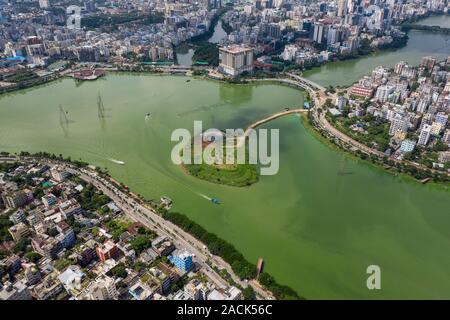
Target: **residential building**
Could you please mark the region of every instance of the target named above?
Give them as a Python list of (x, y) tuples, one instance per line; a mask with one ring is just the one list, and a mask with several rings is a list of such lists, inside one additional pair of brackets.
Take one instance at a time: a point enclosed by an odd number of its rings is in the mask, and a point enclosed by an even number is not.
[(413, 151), (416, 144), (416, 142), (412, 140), (408, 139), (404, 139), (401, 144), (400, 151), (403, 153), (411, 152)]
[(114, 279), (105, 275), (102, 275), (96, 279), (89, 289), (89, 295), (90, 299), (95, 300), (117, 300), (119, 295), (115, 284)]
[(100, 261), (104, 262), (105, 261), (109, 259), (115, 259), (119, 257), (120, 253), (120, 250), (110, 239), (103, 244), (97, 246), (96, 251)]
[(61, 182), (68, 178), (70, 175), (70, 173), (63, 169), (59, 166), (55, 166), (51, 168), (50, 171), (52, 178), (58, 182)]
[(13, 284), (9, 282), (5, 283), (4, 285), (0, 285), (0, 300), (30, 300), (33, 298), (32, 297), (26, 283), (26, 280), (21, 280)]
[(9, 228), (8, 230), (12, 237), (13, 237), (14, 241), (18, 241), (23, 238), (29, 235), (30, 233), (30, 232), (27, 226), (23, 223), (19, 223)]
[(432, 129), (431, 125), (425, 124), (420, 132), (418, 143), (420, 145), (427, 145), (431, 135), (431, 129)]
[(168, 257), (170, 262), (175, 265), (178, 269), (184, 272), (188, 272), (191, 269), (192, 265), (192, 254), (191, 254), (185, 250), (181, 251), (176, 250), (173, 254)]
[(254, 65), (253, 62), (253, 49), (248, 47), (244, 46), (233, 45), (219, 48), (219, 69), (225, 74), (230, 76), (235, 77), (245, 72), (252, 73)]
[(407, 132), (408, 126), (409, 121), (408, 121), (407, 117), (404, 116), (399, 114), (395, 114), (394, 118), (392, 119), (389, 131), (389, 135), (394, 135), (397, 133), (403, 133)]

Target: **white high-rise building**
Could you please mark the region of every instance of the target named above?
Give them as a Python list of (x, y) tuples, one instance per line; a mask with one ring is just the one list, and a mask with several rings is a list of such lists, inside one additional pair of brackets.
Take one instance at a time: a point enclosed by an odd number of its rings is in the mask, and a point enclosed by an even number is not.
[(407, 117), (405, 117), (399, 114), (396, 114), (392, 120), (391, 123), (389, 131), (389, 135), (394, 135), (397, 133), (403, 133), (407, 132), (408, 126), (408, 121)]
[(330, 29), (329, 27), (327, 38), (327, 44), (330, 45), (334, 44), (339, 41), (339, 38), (340, 32), (337, 28), (331, 27)]
[(449, 145), (450, 143), (450, 129), (447, 129), (444, 134), (442, 140), (445, 143)]
[(394, 91), (394, 87), (390, 85), (382, 85), (378, 87), (375, 97), (376, 97), (378, 101), (383, 102), (387, 101), (389, 97)]
[(226, 74), (234, 77), (239, 75), (245, 72), (253, 72), (253, 49), (245, 46), (233, 45), (219, 48), (219, 68), (222, 72)]
[(49, 0), (39, 0), (39, 5), (41, 9), (48, 9), (50, 6)]
[(426, 145), (430, 139), (432, 126), (427, 124), (425, 124), (422, 129), (419, 136), (418, 144), (421, 145)]
[(344, 17), (347, 13), (347, 1), (349, 0), (338, 0), (337, 5), (338, 5), (337, 12), (337, 16), (340, 17)]
[(321, 44), (323, 43), (325, 39), (326, 29), (327, 28), (324, 24), (320, 23), (315, 23), (314, 26), (313, 40), (318, 43)]

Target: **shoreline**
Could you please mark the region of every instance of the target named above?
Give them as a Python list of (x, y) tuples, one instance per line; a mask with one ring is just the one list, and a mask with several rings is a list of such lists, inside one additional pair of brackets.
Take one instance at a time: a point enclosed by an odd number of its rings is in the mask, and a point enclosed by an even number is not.
[[(395, 172), (390, 169), (386, 168), (379, 164), (373, 162), (367, 159), (362, 158), (356, 154), (342, 147), (326, 137), (320, 132), (317, 129), (310, 121), (310, 119), (308, 119), (308, 115), (302, 115), (302, 123), (306, 130), (316, 139), (327, 147), (334, 151), (342, 153), (346, 157), (347, 157), (355, 161), (359, 164), (363, 164), (369, 166), (374, 169), (379, 170), (384, 173), (386, 173), (394, 177), (401, 177), (409, 180), (407, 181), (415, 184), (424, 185), (421, 181), (410, 175), (400, 172)], [(425, 184), (428, 185), (432, 185), (450, 191), (448, 183), (443, 182), (431, 181)]]
[[(293, 289), (287, 285), (279, 284), (271, 275), (264, 271), (261, 274), (259, 280), (254, 276), (256, 273), (256, 265), (248, 261), (240, 251), (227, 241), (208, 231), (184, 214), (159, 208), (152, 205), (142, 196), (134, 193), (128, 186), (111, 177), (108, 172), (101, 171), (101, 169), (81, 160), (73, 160), (69, 157), (65, 158), (61, 155), (58, 156), (44, 152), (30, 153), (23, 151), (13, 154), (9, 152), (2, 152), (0, 149), (0, 163), (8, 163), (34, 161), (46, 161), (69, 166), (83, 174), (83, 170), (88, 170), (106, 180), (127, 196), (132, 199), (139, 205), (145, 208), (165, 221), (170, 223), (177, 227), (171, 230), (178, 235), (181, 231), (194, 238), (208, 250), (211, 259), (216, 262), (215, 259), (216, 256), (221, 264), (226, 263), (227, 265), (224, 269), (227, 273), (228, 281), (242, 288), (243, 278), (248, 280), (247, 285), (251, 287), (261, 296), (269, 299), (274, 298), (278, 300), (306, 300)], [(209, 248), (210, 242), (216, 246), (220, 243), (223, 246), (222, 251), (211, 253)], [(234, 264), (238, 264), (240, 269), (235, 271)], [(249, 275), (249, 277), (242, 276), (244, 274)], [(151, 217), (147, 217), (152, 221)]]
[[(269, 79), (242, 78), (239, 82), (228, 81), (225, 79), (218, 79), (207, 76), (199, 76), (176, 73), (169, 73), (149, 70), (145, 71), (119, 70), (109, 70), (107, 71), (117, 75), (127, 74), (131, 75), (160, 76), (174, 76), (185, 77), (233, 85), (280, 85), (296, 89), (303, 93), (309, 91), (299, 86), (283, 82), (287, 77), (281, 78), (276, 77)], [(408, 173), (402, 172), (398, 165), (389, 165), (389, 168), (386, 168), (387, 164), (381, 164), (372, 160), (371, 156), (359, 150), (358, 151), (366, 156), (364, 157), (349, 150), (340, 144), (338, 144), (331, 138), (325, 137), (316, 126), (307, 119), (308, 123), (311, 127), (310, 130), (314, 130), (317, 134), (339, 150), (368, 163), (381, 169), (385, 172), (395, 175), (403, 175), (407, 176), (417, 183), (424, 184), (421, 179), (419, 179)], [(216, 182), (194, 176), (190, 174), (186, 167), (182, 170), (188, 175), (200, 180), (206, 181), (211, 183), (233, 187), (249, 187), (247, 186), (238, 186)], [(61, 80), (67, 76), (62, 74), (62, 76), (49, 82), (27, 88), (23, 88), (23, 90), (38, 88), (43, 85), (47, 85), (54, 81)], [(417, 165), (406, 163), (406, 165), (414, 166), (423, 173), (428, 170), (432, 172), (436, 172), (436, 170), (423, 167), (423, 166), (418, 167)], [(449, 182), (443, 181), (437, 181), (430, 177), (433, 183), (445, 186), (449, 184)], [(5, 95), (13, 94), (22, 90), (20, 89), (5, 94)], [(438, 171), (439, 174), (449, 176), (449, 173)], [(395, 168), (397, 172), (393, 172), (391, 168)], [(344, 133), (335, 128), (337, 130), (342, 134)], [(310, 111), (314, 108), (320, 106), (314, 106)], [(0, 94), (0, 98), (4, 95)]]
[[(405, 31), (404, 43), (398, 46), (396, 45), (390, 45), (380, 48), (371, 49), (370, 51), (365, 54), (359, 54), (343, 57), (339, 57), (321, 64), (320, 65), (307, 68), (302, 68), (301, 72), (313, 72), (330, 63), (337, 63), (349, 60), (358, 60), (379, 53), (393, 51), (407, 46), (409, 39), (408, 33), (412, 30), (428, 33), (435, 33), (431, 30), (417, 30), (412, 28)], [(16, 85), (0, 88), (0, 97), (7, 94), (16, 92), (41, 86), (67, 77), (66, 71), (73, 71), (73, 69), (66, 69), (62, 71), (38, 78), (35, 84), (33, 80), (27, 80), (21, 83), (17, 83)], [(190, 39), (177, 46), (177, 47), (185, 45), (190, 46), (202, 41), (207, 41), (212, 35), (217, 24), (222, 16), (227, 10), (227, 8), (221, 12), (216, 13), (215, 18), (215, 23), (210, 25), (210, 30), (199, 36), (198, 37), (204, 38), (206, 34), (208, 39), (204, 40), (194, 39)], [(402, 21), (399, 25), (400, 29), (404, 25), (410, 24), (413, 25), (420, 21), (431, 17), (440, 16), (446, 16), (450, 17), (450, 13), (440, 12), (429, 12), (421, 16), (415, 17)], [(148, 69), (140, 71), (136, 70), (103, 70), (109, 72), (120, 72), (143, 73), (168, 73), (162, 68), (155, 67), (154, 70)], [(196, 69), (194, 65), (187, 67), (192, 74)], [(142, 67), (141, 63), (133, 62), (134, 65), (131, 68), (139, 66)], [(180, 66), (175, 58), (173, 62), (173, 66)], [(346, 86), (335, 85), (334, 88), (341, 88)], [(173, 71), (169, 71), (170, 74), (180, 74)], [(29, 84), (25, 83), (28, 81), (33, 82)], [(223, 81), (229, 83), (234, 83), (230, 81)], [(113, 66), (116, 68), (121, 68), (118, 66)], [(99, 80), (95, 79), (88, 82)], [(280, 73), (276, 73), (275, 78), (276, 76)], [(427, 25), (422, 26), (427, 27)]]

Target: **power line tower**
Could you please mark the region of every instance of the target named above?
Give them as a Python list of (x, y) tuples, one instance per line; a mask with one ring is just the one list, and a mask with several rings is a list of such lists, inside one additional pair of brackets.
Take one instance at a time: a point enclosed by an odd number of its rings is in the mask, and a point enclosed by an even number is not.
[(98, 113), (98, 117), (101, 119), (105, 118), (105, 110), (102, 98), (100, 94), (99, 92), (97, 100)]
[(70, 119), (68, 117), (68, 112), (63, 109), (62, 105), (59, 105), (60, 122), (62, 124), (63, 124), (67, 125), (70, 121)]

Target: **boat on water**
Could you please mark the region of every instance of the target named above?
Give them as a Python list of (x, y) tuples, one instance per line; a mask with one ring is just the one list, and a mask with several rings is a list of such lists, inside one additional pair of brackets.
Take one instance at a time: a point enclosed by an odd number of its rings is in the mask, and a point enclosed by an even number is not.
[(211, 202), (214, 204), (220, 204), (220, 201), (216, 198), (211, 198)]
[(145, 117), (145, 119), (146, 119), (150, 118), (151, 114), (149, 113), (147, 113)]

